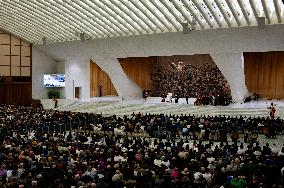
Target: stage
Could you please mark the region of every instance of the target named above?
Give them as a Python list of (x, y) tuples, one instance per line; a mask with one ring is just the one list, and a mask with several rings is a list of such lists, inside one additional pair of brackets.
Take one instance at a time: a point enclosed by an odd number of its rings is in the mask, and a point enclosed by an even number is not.
[[(237, 104), (233, 103), (227, 106), (214, 106), (210, 105), (198, 106), (194, 106), (193, 104), (196, 99), (191, 97), (189, 100), (189, 104), (186, 104), (185, 98), (180, 98), (179, 103), (161, 102), (161, 97), (149, 97), (146, 101), (143, 99), (139, 99), (123, 100), (119, 97), (115, 96), (110, 96), (106, 97), (97, 97), (86, 100), (80, 100), (76, 99), (72, 100), (63, 99), (59, 100), (59, 106), (57, 110), (66, 111), (82, 112), (93, 113), (97, 113), (102, 114), (106, 116), (115, 115), (121, 116), (126, 115), (131, 115), (134, 111), (134, 113), (138, 113), (163, 114), (172, 114), (179, 115), (183, 114), (206, 115), (214, 116), (219, 115), (231, 116), (264, 117), (269, 117), (269, 110), (267, 109), (273, 101), (276, 108), (276, 117), (284, 118), (284, 100), (266, 100), (252, 101), (247, 103)], [(45, 109), (53, 109), (54, 103), (52, 100), (46, 99), (41, 100), (41, 101)]]

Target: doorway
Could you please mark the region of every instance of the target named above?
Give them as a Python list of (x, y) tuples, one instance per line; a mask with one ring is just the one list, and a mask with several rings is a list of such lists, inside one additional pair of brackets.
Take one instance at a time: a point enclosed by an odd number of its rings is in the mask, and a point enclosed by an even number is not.
[(81, 99), (80, 98), (80, 93), (81, 87), (75, 87), (75, 98)]

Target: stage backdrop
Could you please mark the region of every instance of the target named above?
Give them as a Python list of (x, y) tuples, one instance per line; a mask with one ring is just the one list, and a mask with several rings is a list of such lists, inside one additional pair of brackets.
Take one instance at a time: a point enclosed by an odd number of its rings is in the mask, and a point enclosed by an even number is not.
[(128, 58), (120, 58), (118, 59), (124, 71), (140, 88), (145, 89), (152, 89), (152, 82), (150, 72), (150, 68), (152, 64), (156, 64), (157, 62), (157, 57), (132, 57)]
[(158, 57), (157, 63), (151, 64), (149, 69), (152, 82), (152, 90), (151, 94), (154, 96), (162, 96), (162, 94), (172, 93), (177, 94), (181, 97), (185, 97), (186, 95), (190, 97), (196, 97), (199, 95), (209, 96), (210, 94), (219, 95), (226, 95), (227, 97), (231, 97), (231, 94), (229, 86), (226, 80), (216, 65), (213, 61), (210, 55), (200, 54), (202, 55), (172, 56), (168, 56)]
[[(179, 94), (181, 98), (187, 95), (190, 97), (196, 97), (198, 93), (206, 95), (213, 94), (223, 94), (231, 96), (229, 86), (227, 82), (209, 55), (193, 55), (189, 56), (171, 56), (149, 57), (138, 57), (122, 58), (118, 59), (123, 69), (127, 75), (143, 89), (147, 89), (151, 90), (150, 95), (153, 96), (161, 96), (170, 92)], [(101, 96), (114, 95), (118, 95), (107, 74), (94, 63), (91, 62), (91, 97), (98, 96), (101, 89)]]
[(249, 92), (259, 94), (261, 98), (265, 98), (282, 99), (284, 98), (284, 52), (268, 52), (264, 53), (244, 53), (244, 57), (245, 65), (244, 63), (246, 83)]

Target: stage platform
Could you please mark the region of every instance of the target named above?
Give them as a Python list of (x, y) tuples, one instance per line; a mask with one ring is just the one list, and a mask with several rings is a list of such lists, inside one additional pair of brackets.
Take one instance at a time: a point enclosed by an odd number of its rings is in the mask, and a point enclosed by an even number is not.
[[(161, 102), (161, 98), (157, 97), (149, 97), (146, 101), (143, 99), (123, 100), (119, 97), (113, 96), (108, 97), (99, 97), (93, 98), (86, 100), (66, 100), (62, 99), (59, 101), (59, 105), (58, 110), (65, 111), (83, 112), (92, 113), (97, 113), (102, 114), (106, 116), (116, 115), (120, 116), (127, 115), (131, 115), (134, 111), (134, 113), (138, 113), (163, 114), (172, 114), (179, 115), (183, 114), (206, 115), (214, 116), (219, 115), (231, 116), (264, 117), (268, 117), (270, 111), (266, 108), (271, 105), (270, 104), (272, 101), (276, 107), (276, 117), (284, 118), (284, 100), (266, 100), (252, 101), (247, 103), (237, 104), (231, 104), (227, 106), (214, 106), (210, 105), (198, 106), (194, 106), (193, 104), (195, 100), (194, 98), (189, 99), (189, 104), (187, 104), (184, 98), (180, 99), (178, 103)], [(52, 100), (46, 100), (41, 101), (45, 109), (52, 109), (54, 104)]]

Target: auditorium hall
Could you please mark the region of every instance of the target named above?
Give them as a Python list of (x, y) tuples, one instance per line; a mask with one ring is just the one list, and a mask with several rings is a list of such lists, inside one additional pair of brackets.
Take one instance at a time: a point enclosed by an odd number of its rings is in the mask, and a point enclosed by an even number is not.
[(283, 188), (284, 181), (284, 1), (280, 0), (80, 0), (44, 0), (28, 1), (0, 0), (0, 187), (7, 188), (152, 188)]

